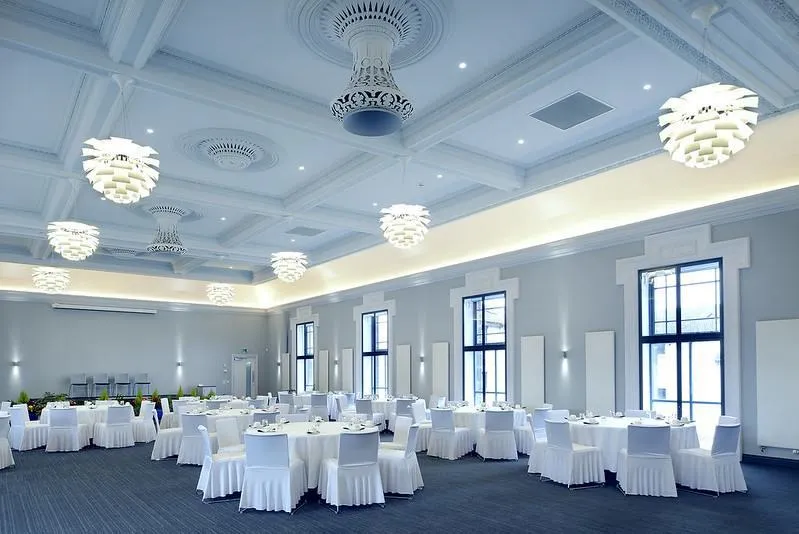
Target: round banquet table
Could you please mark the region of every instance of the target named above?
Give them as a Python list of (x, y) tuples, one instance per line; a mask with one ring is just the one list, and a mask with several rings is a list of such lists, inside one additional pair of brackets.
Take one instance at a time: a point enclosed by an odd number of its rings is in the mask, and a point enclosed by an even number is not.
[[(96, 423), (101, 423), (106, 421), (108, 410), (108, 405), (92, 406), (81, 405), (79, 406), (69, 406), (76, 408), (77, 415), (79, 424), (86, 424), (89, 428), (89, 435), (94, 440), (94, 428)], [(50, 410), (56, 410), (62, 408), (53, 408), (45, 407), (42, 411), (40, 421), (44, 424), (49, 424), (49, 418)], [(132, 404), (126, 403), (131, 413), (132, 418), (134, 415)]]
[[(620, 450), (627, 447), (627, 427), (638, 419), (626, 417), (618, 418), (602, 417), (597, 419), (598, 424), (586, 424), (582, 421), (569, 421), (573, 440), (579, 444), (599, 447), (602, 454), (604, 469), (613, 472), (617, 471), (618, 454)], [(700, 447), (695, 423), (690, 423), (683, 426), (673, 426), (663, 421), (648, 419), (643, 419), (640, 424), (647, 426), (670, 426), (670, 446), (672, 453), (682, 449)]]
[(253, 421), (253, 409), (220, 409), (216, 410), (210, 410), (203, 412), (207, 419), (208, 433), (216, 432), (216, 423), (219, 419), (226, 418), (235, 418), (240, 432), (244, 432)]
[[(485, 411), (503, 411), (498, 409), (490, 408), (486, 410), (478, 410), (472, 406), (465, 406), (454, 409), (454, 422), (456, 427), (464, 427), (470, 429), (470, 436), (473, 444), (478, 442), (480, 429), (485, 428)], [(522, 426), (526, 426), (526, 410), (519, 408), (514, 408), (514, 427)]]
[[(276, 433), (284, 433), (288, 435), (290, 458), (303, 460), (305, 466), (309, 489), (317, 488), (321, 466), (324, 460), (331, 458), (337, 458), (339, 437), (345, 430), (346, 423), (332, 422), (324, 422), (319, 425), (320, 432), (316, 434), (308, 434), (311, 423), (287, 423)], [(365, 433), (378, 431), (377, 426), (360, 431)], [(259, 430), (248, 428), (245, 433), (257, 435)]]

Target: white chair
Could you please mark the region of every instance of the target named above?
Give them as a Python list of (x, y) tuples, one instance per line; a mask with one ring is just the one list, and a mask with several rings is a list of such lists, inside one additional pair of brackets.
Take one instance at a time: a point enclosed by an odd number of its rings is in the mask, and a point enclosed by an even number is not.
[(329, 417), (328, 408), (328, 398), (327, 394), (321, 394), (313, 393), (311, 396), (311, 415), (314, 417), (319, 417), (326, 421), (327, 421)]
[(496, 459), (517, 460), (518, 456), (514, 430), (514, 412), (509, 410), (502, 411), (488, 410), (485, 413), (485, 428), (480, 429), (476, 450), (477, 454), (484, 459)]
[(133, 418), (132, 422), (133, 426), (134, 441), (138, 443), (140, 442), (147, 443), (154, 441), (156, 438), (156, 427), (154, 423), (155, 404), (150, 401), (143, 401), (140, 410), (140, 415)]
[(469, 429), (462, 427), (455, 427), (454, 420), (454, 412), (450, 409), (431, 409), (432, 429), (427, 451), (427, 455), (451, 460), (455, 460), (471, 452), (472, 446)]
[(356, 415), (363, 416), (368, 420), (372, 421), (375, 425), (382, 426), (385, 421), (384, 413), (373, 413), (372, 399), (358, 399), (356, 402)]
[(723, 415), (719, 417), (718, 425), (729, 426), (739, 425), (740, 421), (738, 417), (732, 416)]
[(396, 417), (405, 416), (413, 418), (412, 405), (414, 401), (411, 399), (398, 398), (395, 402), (395, 411), (391, 414), (389, 418), (388, 425), (389, 430), (393, 431)]
[(0, 403), (0, 412), (4, 412), (8, 413), (12, 404), (10, 401), (3, 401), (1, 402)]
[(343, 421), (346, 419), (350, 418), (356, 414), (355, 409), (347, 405), (343, 405), (339, 396), (335, 400), (338, 410), (337, 417), (337, 421)]
[(310, 421), (310, 412), (299, 412), (301, 413), (287, 414), (285, 415), (281, 414), (277, 419), (283, 419), (290, 423), (301, 423)]
[(109, 375), (106, 373), (99, 373), (94, 375), (93, 376), (93, 396), (97, 398), (104, 389), (109, 395), (111, 392), (109, 388), (110, 384), (109, 379)]
[(135, 375), (134, 387), (137, 392), (140, 389), (142, 389), (143, 393), (149, 396), (150, 385), (150, 381), (148, 373), (140, 373)]
[(121, 373), (115, 375), (114, 380), (114, 393), (117, 395), (129, 396), (131, 384), (130, 377), (128, 373)]
[(82, 388), (85, 397), (89, 397), (88, 387), (88, 383), (86, 374), (76, 374), (70, 376), (69, 393), (69, 397), (74, 397), (75, 390), (81, 390)]
[[(162, 413), (160, 423), (160, 429), (170, 429), (179, 427), (179, 420), (177, 414), (170, 409), (169, 399), (164, 397), (160, 399)], [(177, 400), (173, 402), (182, 402)]]
[(677, 497), (677, 493), (670, 449), (670, 428), (666, 426), (655, 426), (629, 425), (628, 430), (628, 448), (620, 450), (618, 460), (618, 469), (617, 478), (619, 487), (625, 495), (640, 495), (662, 497)]
[(10, 440), (12, 449), (20, 451), (30, 450), (45, 446), (47, 444), (48, 426), (37, 421), (30, 421), (29, 418), (28, 408), (26, 404), (21, 404), (10, 407), (9, 412), (11, 420)]
[(278, 412), (272, 411), (257, 411), (253, 413), (253, 423), (258, 423), (275, 424), (277, 421)]
[[(427, 417), (428, 410), (426, 410), (425, 400), (421, 399), (412, 404), (413, 423), (418, 426), (416, 445), (416, 452), (426, 451), (428, 447), (430, 436), (432, 432), (432, 423)], [(396, 418), (395, 420), (395, 432), (396, 430)]]
[(94, 441), (95, 445), (105, 448), (112, 448), (131, 447), (135, 445), (132, 418), (132, 410), (130, 406), (124, 405), (118, 405), (116, 406), (109, 406), (105, 422), (95, 424), (95, 432)]
[(650, 412), (646, 410), (636, 409), (628, 409), (624, 411), (625, 417), (636, 418), (650, 418)]
[(288, 411), (284, 412), (282, 409), (280, 413), (293, 413), (295, 406), (295, 397), (293, 394), (282, 392), (278, 392), (278, 404), (283, 405), (288, 405)]
[(10, 415), (5, 410), (0, 413), (0, 469), (3, 469), (14, 466), (15, 464), (9, 440), (10, 426)]
[(77, 408), (55, 408), (50, 410), (49, 419), (50, 423), (48, 428), (46, 452), (70, 452), (77, 451), (89, 445), (90, 439), (89, 427), (85, 424), (78, 424)]
[(379, 436), (377, 431), (354, 433), (342, 433), (339, 439), (338, 458), (329, 458), (323, 462), (320, 472), (319, 489), (321, 497), (339, 513), (340, 506), (353, 506), (377, 504), (384, 505), (385, 501), (380, 471), (377, 463), (378, 455)]
[(174, 428), (159, 428), (157, 433), (156, 438), (151, 455), (151, 460), (156, 461), (178, 455), (180, 450), (180, 446), (182, 441), (182, 428), (178, 427)]
[(233, 417), (225, 417), (216, 420), (216, 428), (218, 447), (218, 453), (244, 453), (244, 445), (241, 441), (237, 419)]
[(242, 490), (245, 466), (245, 458), (243, 452), (231, 453), (218, 453), (214, 454), (209, 434), (205, 425), (198, 425), (199, 442), (202, 446), (203, 456), (202, 467), (196, 490), (202, 493), (202, 500), (224, 497)]
[[(201, 426), (207, 428), (207, 416), (203, 414), (195, 414), (181, 413), (181, 417), (182, 437), (177, 460), (177, 464), (202, 465), (204, 460), (205, 454), (203, 439), (198, 429)], [(216, 433), (208, 433), (214, 445), (216, 441)]]
[(287, 434), (270, 433), (244, 435), (246, 455), (245, 468), (239, 504), (239, 512), (247, 509), (293, 512), (300, 500), (307, 490), (307, 478), (304, 461), (290, 458)]
[(393, 438), (391, 442), (380, 442), (380, 449), (405, 451), (410, 427), (413, 423), (413, 420), (409, 417), (401, 416), (396, 418)]
[(229, 400), (219, 399), (209, 399), (205, 401), (207, 409), (220, 409), (224, 405), (228, 404)]
[[(378, 463), (382, 482), (385, 493), (404, 495), (412, 497), (415, 491), (423, 487), (423, 481), (416, 454), (418, 430), (418, 426), (414, 424), (409, 429), (405, 450), (394, 450), (382, 448), (378, 449)], [(398, 417), (397, 423), (401, 422)]]
[(575, 485), (596, 484), (603, 485), (605, 480), (602, 459), (601, 450), (597, 447), (586, 446), (573, 443), (569, 423), (565, 421), (558, 421), (546, 420), (547, 445), (546, 456), (541, 475), (542, 480), (548, 479), (558, 483), (563, 484), (570, 488)]
[(696, 448), (679, 450), (675, 456), (676, 472), (676, 483), (696, 490), (716, 492), (716, 494), (734, 492), (747, 492), (747, 487), (743, 474), (737, 452), (740, 435), (740, 425), (717, 425), (711, 450)]
[[(534, 414), (528, 414), (526, 419), (530, 428), (533, 441), (532, 445), (529, 451), (528, 466), (528, 473), (535, 474), (540, 474), (544, 464), (546, 453), (546, 446), (547, 446), (545, 425), (542, 431), (535, 428), (535, 411)], [(546, 412), (550, 411), (547, 408)]]

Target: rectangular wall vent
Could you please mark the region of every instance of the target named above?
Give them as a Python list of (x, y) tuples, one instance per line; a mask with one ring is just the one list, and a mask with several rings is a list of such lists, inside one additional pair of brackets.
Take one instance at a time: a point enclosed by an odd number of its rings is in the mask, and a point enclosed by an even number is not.
[(604, 114), (614, 109), (614, 108), (581, 92), (576, 92), (531, 114), (529, 116), (564, 131)]
[(321, 229), (299, 226), (288, 230), (284, 233), (288, 234), (295, 235), (306, 237), (311, 237), (316, 236), (326, 231)]

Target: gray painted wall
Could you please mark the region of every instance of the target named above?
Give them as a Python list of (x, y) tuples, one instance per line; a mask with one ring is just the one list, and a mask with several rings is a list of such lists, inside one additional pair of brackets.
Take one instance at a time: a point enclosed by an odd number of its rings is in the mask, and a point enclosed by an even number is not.
[[(610, 330), (616, 331), (616, 405), (623, 406), (624, 382), (623, 313), (623, 290), (615, 281), (616, 259), (643, 255), (643, 240), (631, 243), (503, 269), (502, 278), (519, 278), (520, 296), (516, 303), (515, 336), (545, 335), (546, 365), (546, 397), (548, 402), (576, 411), (585, 411), (585, 373), (584, 336), (587, 331)], [(748, 454), (760, 454), (756, 441), (755, 321), (799, 317), (799, 285), (796, 281), (796, 268), (799, 263), (799, 240), (795, 238), (799, 225), (799, 210), (713, 227), (713, 241), (751, 237), (751, 267), (741, 274), (742, 383), (744, 452)], [(412, 348), (412, 370), (413, 392), (424, 398), (430, 397), (430, 384), (421, 370), (419, 353), (429, 354), (433, 342), (453, 340), (453, 315), (449, 300), (449, 289), (464, 286), (464, 277), (385, 293), (385, 298), (396, 300), (396, 315), (393, 326), (395, 344), (410, 344)], [(314, 304), (311, 311), (320, 317), (318, 348), (331, 350), (330, 377), (334, 376), (333, 356), (343, 349), (356, 347), (353, 308), (363, 302), (358, 298), (330, 304)], [(561, 374), (561, 352), (568, 348), (569, 373)], [(790, 451), (768, 450), (767, 455), (791, 457)], [(520, 390), (520, 376), (514, 376), (516, 392)], [(518, 353), (509, 356), (516, 359), (516, 369), (520, 369)], [(340, 376), (332, 388), (340, 386)]]
[[(55, 310), (47, 302), (20, 302), (0, 301), (0, 361), (7, 365), (12, 361), (20, 361), (19, 367), (10, 371), (0, 381), (0, 399), (15, 398), (23, 388), (34, 398), (46, 391), (67, 392), (69, 374), (84, 372), (90, 375), (96, 372), (119, 373), (150, 373), (151, 391), (157, 387), (162, 394), (175, 393), (180, 384), (186, 389), (201, 383), (217, 385), (219, 393), (224, 391), (224, 365), (230, 366), (231, 355), (246, 347), (250, 352), (259, 354), (259, 390), (269, 381), (269, 369), (274, 375), (274, 366), (265, 365), (264, 351), (268, 337), (266, 314), (231, 312), (222, 310), (172, 311), (159, 310), (157, 315), (138, 315), (114, 313)], [(184, 361), (179, 369), (177, 363), (179, 356)]]

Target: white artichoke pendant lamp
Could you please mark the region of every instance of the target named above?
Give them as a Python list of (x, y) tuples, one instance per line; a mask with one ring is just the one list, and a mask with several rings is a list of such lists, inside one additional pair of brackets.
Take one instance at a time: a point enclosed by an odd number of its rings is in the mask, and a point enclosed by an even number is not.
[[(752, 90), (729, 84), (709, 83), (692, 89), (680, 97), (669, 98), (660, 109), (666, 111), (659, 117), (660, 139), (673, 160), (692, 168), (709, 168), (721, 164), (743, 149), (754, 131), (752, 127), (757, 123), (759, 98)], [(714, 1), (694, 10), (693, 17), (703, 22), (705, 30), (705, 40), (711, 17), (718, 11), (719, 7)]]
[(223, 306), (229, 304), (233, 301), (235, 295), (235, 291), (232, 285), (223, 283), (211, 283), (207, 285), (207, 296), (210, 302), (218, 306)]
[(57, 221), (48, 224), (47, 231), (48, 240), (55, 252), (61, 255), (64, 259), (72, 261), (83, 261), (94, 253), (99, 243), (99, 231), (95, 226), (73, 221)]
[[(427, 208), (423, 205), (408, 203), (397, 203), (381, 210), (380, 227), (386, 240), (395, 247), (401, 249), (407, 249), (415, 246), (422, 242), (427, 232), (430, 221), (430, 214)], [(407, 171), (408, 158), (402, 158), (402, 174), (401, 183), (404, 184)]]
[[(88, 146), (82, 149), (82, 155), (86, 158), (83, 162), (83, 169), (92, 187), (107, 199), (119, 204), (132, 204), (148, 196), (155, 187), (159, 177), (157, 153), (152, 147), (139, 145), (125, 137), (112, 137), (105, 139), (91, 138), (83, 143)], [(127, 136), (127, 116), (125, 90), (131, 83), (130, 79), (115, 75), (111, 77), (119, 86), (122, 112), (123, 132)]]
[(69, 270), (52, 267), (35, 267), (32, 272), (32, 276), (33, 284), (35, 288), (46, 293), (53, 294), (62, 293), (68, 288), (70, 281), (70, 275)]
[(302, 278), (307, 269), (308, 260), (305, 254), (300, 252), (287, 252), (281, 252), (273, 253), (271, 257), (271, 266), (275, 275), (280, 280), (287, 283), (292, 283), (297, 281)]

